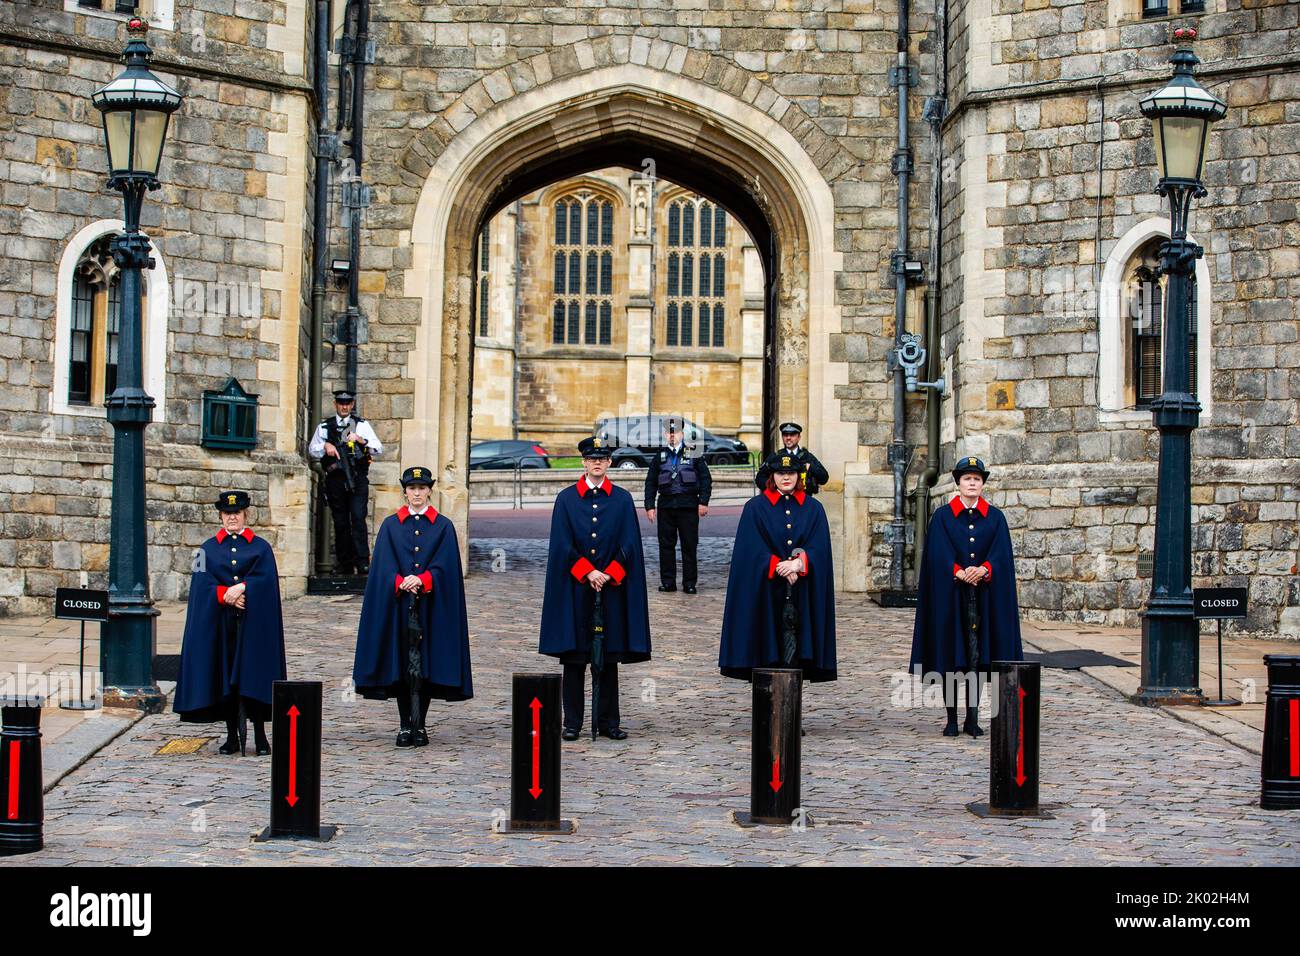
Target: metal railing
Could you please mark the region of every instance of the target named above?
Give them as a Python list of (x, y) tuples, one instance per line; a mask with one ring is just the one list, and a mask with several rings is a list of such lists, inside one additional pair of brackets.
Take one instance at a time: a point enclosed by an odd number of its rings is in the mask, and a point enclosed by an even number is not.
[[(507, 455), (495, 456), (472, 463), (471, 470), (505, 471), (509, 470), (512, 474), (512, 510), (522, 510), (524, 498), (522, 484), (524, 471), (549, 470), (548, 459), (538, 455)], [(493, 463), (509, 463), (509, 468), (499, 468), (489, 467)], [(534, 461), (543, 463), (536, 466), (524, 467), (524, 461)]]

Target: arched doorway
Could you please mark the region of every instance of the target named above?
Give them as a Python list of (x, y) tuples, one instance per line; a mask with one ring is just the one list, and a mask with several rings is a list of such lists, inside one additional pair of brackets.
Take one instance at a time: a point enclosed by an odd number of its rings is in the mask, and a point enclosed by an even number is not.
[[(829, 334), (841, 330), (833, 283), (841, 261), (834, 249), (834, 205), (828, 183), (794, 137), (777, 122), (744, 101), (683, 76), (632, 64), (594, 70), (541, 86), (504, 101), (469, 124), (441, 150), (423, 186), (411, 230), (411, 268), (405, 273), (405, 294), (421, 300), (420, 322), (407, 373), (415, 383), (414, 416), (402, 424), (403, 459), (424, 461), (438, 472), (438, 507), (458, 525), (464, 548), (468, 506), (469, 383), (472, 371), (475, 238), (485, 217), (518, 195), (581, 170), (616, 165), (639, 169), (650, 159), (657, 175), (710, 195), (735, 215), (768, 251), (767, 289), (772, 365), (768, 420), (797, 417), (816, 436), (834, 484), (842, 479), (845, 462), (857, 459), (856, 429), (841, 422), (833, 386), (847, 380), (847, 367), (829, 361)], [(834, 515), (837, 497), (832, 486), (826, 502)]]

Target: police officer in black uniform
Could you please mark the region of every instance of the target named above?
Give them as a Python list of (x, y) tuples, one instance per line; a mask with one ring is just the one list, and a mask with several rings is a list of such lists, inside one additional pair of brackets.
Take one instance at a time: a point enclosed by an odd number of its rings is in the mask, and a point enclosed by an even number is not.
[(666, 444), (652, 459), (647, 472), (644, 496), (647, 518), (652, 524), (657, 522), (660, 559), (661, 592), (676, 592), (676, 547), (678, 535), (681, 539), (683, 574), (683, 592), (697, 594), (697, 555), (700, 518), (706, 515), (711, 494), (711, 474), (702, 453), (688, 448), (683, 444), (681, 428), (676, 419), (669, 418), (665, 426)]
[[(804, 490), (809, 494), (817, 494), (820, 487), (829, 481), (829, 473), (822, 463), (806, 448), (800, 446), (802, 426), (794, 422), (784, 422), (779, 427), (784, 448), (783, 454), (793, 455), (803, 466)], [(771, 470), (769, 465), (766, 461), (758, 471), (755, 478), (755, 484), (760, 490), (766, 489)]]
[(372, 458), (382, 453), (383, 447), (369, 422), (354, 413), (355, 395), (347, 390), (334, 391), (336, 412), (319, 425), (308, 447), (309, 456), (322, 462), (325, 474), (324, 490), (333, 518), (336, 554), (335, 574), (366, 574), (369, 568), (370, 552), (366, 521), (368, 504), (368, 472)]

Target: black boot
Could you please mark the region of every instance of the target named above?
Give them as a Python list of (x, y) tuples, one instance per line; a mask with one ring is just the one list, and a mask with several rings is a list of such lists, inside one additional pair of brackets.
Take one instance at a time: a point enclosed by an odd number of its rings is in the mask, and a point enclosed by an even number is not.
[[(974, 707), (967, 706), (966, 711), (966, 716), (963, 728), (963, 731), (973, 737), (978, 737), (983, 735), (983, 731), (978, 724), (978, 706)], [(952, 725), (955, 729), (955, 716), (952, 716)], [(955, 714), (955, 707), (951, 713)]]
[(265, 725), (265, 721), (254, 721), (254, 728), (256, 756), (265, 756), (271, 754), (271, 748), (270, 743), (266, 735)]
[(420, 703), (420, 719), (413, 729), (412, 740), (412, 745), (418, 747), (428, 746), (429, 740), (426, 729), (426, 720), (431, 698), (422, 693)]
[(238, 737), (238, 718), (226, 716), (227, 735), (227, 739), (224, 745), (219, 748), (219, 753), (226, 755), (232, 755), (240, 752), (240, 745)]
[(404, 689), (399, 689), (397, 699), (400, 721), (400, 729), (396, 739), (396, 746), (400, 748), (413, 746), (413, 734), (411, 720), (409, 692)]
[(946, 707), (947, 715), (947, 723), (942, 733), (947, 737), (954, 737), (959, 735), (959, 731), (957, 719), (957, 706)]

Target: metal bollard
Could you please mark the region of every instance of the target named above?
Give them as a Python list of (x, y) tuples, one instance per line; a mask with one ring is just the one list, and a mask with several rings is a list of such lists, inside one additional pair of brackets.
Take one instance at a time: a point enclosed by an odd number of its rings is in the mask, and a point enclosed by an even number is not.
[(272, 716), (271, 824), (257, 837), (258, 841), (273, 839), (301, 839), (327, 841), (335, 834), (336, 827), (320, 827), (322, 683), (314, 681), (277, 681), (273, 683)]
[(1039, 807), (1039, 734), (1041, 667), (1039, 663), (995, 661), (990, 666), (995, 677), (996, 711), (991, 724), (990, 759), (990, 787), (988, 803), (969, 803), (966, 807), (978, 816), (1027, 816), (1049, 818)]
[(510, 817), (502, 832), (555, 833), (574, 833), (573, 821), (561, 820), (561, 674), (514, 673), (513, 677)]
[(1300, 809), (1300, 655), (1264, 655), (1268, 675), (1268, 687), (1265, 705), (1265, 722), (1261, 766), (1261, 808), (1271, 810)]
[(43, 698), (37, 696), (4, 698), (0, 705), (3, 727), (0, 737), (0, 807), (0, 856), (18, 855), (40, 851), (43, 847), (43, 782), (41, 760), (40, 716)]
[(742, 826), (770, 825), (789, 826), (796, 821), (796, 813), (801, 807), (801, 706), (802, 674), (799, 669), (755, 669), (752, 673), (752, 722), (751, 801), (749, 813), (733, 812), (734, 821)]

